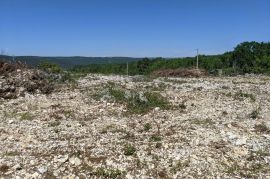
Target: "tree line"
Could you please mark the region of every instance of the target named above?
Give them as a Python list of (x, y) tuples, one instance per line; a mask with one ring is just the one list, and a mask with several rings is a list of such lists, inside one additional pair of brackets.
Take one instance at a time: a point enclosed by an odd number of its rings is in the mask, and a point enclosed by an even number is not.
[[(199, 55), (199, 68), (205, 69), (210, 73), (216, 73), (217, 69), (222, 69), (225, 74), (230, 75), (234, 74), (255, 73), (263, 73), (270, 74), (270, 42), (264, 42), (258, 43), (260, 42), (251, 41), (253, 42), (244, 42), (239, 44), (235, 47), (233, 51), (229, 52), (219, 55)], [(167, 69), (187, 68), (191, 68), (195, 66), (196, 62), (195, 58), (189, 57), (183, 58), (171, 58), (173, 59), (157, 58), (151, 59), (147, 58), (134, 62), (129, 62), (129, 75), (145, 75), (150, 74), (156, 70)], [(121, 64), (96, 64), (77, 66), (71, 69), (72, 72), (81, 73), (91, 73), (114, 74), (126, 74), (126, 62)]]

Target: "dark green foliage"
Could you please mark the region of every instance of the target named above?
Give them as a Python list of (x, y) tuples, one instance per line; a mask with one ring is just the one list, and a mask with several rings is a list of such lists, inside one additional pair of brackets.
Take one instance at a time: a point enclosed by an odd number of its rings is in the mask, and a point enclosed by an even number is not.
[(250, 115), (250, 116), (252, 119), (256, 119), (258, 117), (259, 113), (259, 109), (257, 109), (253, 111), (252, 112)]
[(146, 74), (148, 72), (150, 64), (150, 60), (148, 58), (144, 58), (143, 60), (137, 62), (137, 67), (139, 74)]
[(149, 131), (152, 127), (150, 123), (146, 123), (144, 126), (144, 130), (147, 131)]
[[(196, 66), (196, 57), (174, 58), (156, 58), (152, 59), (144, 58), (145, 59), (138, 58), (116, 57), (109, 58), (87, 57), (39, 57), (23, 56), (21, 57), (16, 57), (16, 59), (31, 65), (31, 64), (35, 66), (39, 63), (39, 67), (43, 69), (50, 69), (51, 72), (59, 73), (61, 70), (58, 65), (65, 68), (70, 69), (71, 72), (82, 75), (89, 73), (116, 74), (125, 75), (126, 73), (126, 62), (129, 62), (129, 75), (139, 75), (137, 74), (147, 75), (157, 70), (166, 69), (188, 68)], [(261, 73), (270, 74), (270, 43), (260, 42), (262, 43), (251, 41), (253, 42), (244, 42), (236, 46), (234, 50), (220, 55), (199, 55), (199, 67), (205, 69), (212, 74), (217, 74), (217, 69), (223, 69), (223, 74), (226, 75), (242, 74), (247, 73)], [(0, 59), (10, 60), (13, 58), (9, 56), (0, 56)]]
[[(265, 73), (270, 74), (270, 43), (244, 42), (236, 46), (233, 52), (227, 52), (221, 55), (199, 55), (199, 67), (207, 70), (211, 74), (217, 74), (217, 69), (223, 69), (223, 74), (228, 75), (248, 73)], [(193, 67), (197, 64), (195, 58), (185, 57), (187, 58), (174, 58), (170, 59), (166, 58), (159, 58), (151, 59), (145, 58), (141, 60), (135, 61), (129, 63), (129, 75), (137, 75), (139, 74), (144, 75), (150, 74), (156, 70), (167, 69), (188, 68)], [(84, 66), (77, 66), (72, 69), (73, 72), (80, 73), (91, 73), (114, 74), (119, 74), (123, 75), (126, 74), (126, 63), (121, 64), (111, 63), (109, 64), (95, 64)]]

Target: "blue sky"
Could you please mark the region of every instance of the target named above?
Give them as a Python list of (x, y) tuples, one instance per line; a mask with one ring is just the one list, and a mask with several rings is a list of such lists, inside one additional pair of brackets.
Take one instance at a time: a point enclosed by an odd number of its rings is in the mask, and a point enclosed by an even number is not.
[(70, 56), (110, 56), (155, 57), (159, 56), (170, 57), (194, 56), (196, 47), (200, 49), (200, 53), (207, 54), (217, 54), (231, 50), (239, 43), (245, 41), (270, 41), (270, 0), (0, 0), (0, 49), (10, 55)]

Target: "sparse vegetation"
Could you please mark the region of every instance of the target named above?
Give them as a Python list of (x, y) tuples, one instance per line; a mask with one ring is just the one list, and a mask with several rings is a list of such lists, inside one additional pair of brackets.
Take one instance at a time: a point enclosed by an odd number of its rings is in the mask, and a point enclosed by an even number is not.
[(190, 122), (193, 124), (205, 126), (214, 125), (215, 124), (211, 119), (207, 118), (205, 119), (194, 119)]
[(270, 129), (269, 128), (265, 123), (260, 123), (262, 124), (256, 124), (254, 128), (256, 132), (261, 133), (270, 133)]
[(161, 136), (158, 134), (154, 134), (150, 137), (149, 141), (152, 142), (158, 142), (162, 140)]
[(60, 125), (61, 123), (61, 122), (57, 120), (58, 121), (54, 121), (49, 123), (49, 127), (55, 127)]
[(114, 98), (116, 102), (121, 103), (123, 103), (127, 101), (127, 98), (125, 97), (125, 93), (124, 91), (119, 89), (115, 89), (115, 88), (111, 86), (107, 89), (109, 89), (109, 94)]
[(254, 101), (252, 102), (256, 101), (256, 99), (254, 95), (252, 94), (242, 92), (244, 91), (240, 91), (236, 93), (234, 97), (235, 99), (242, 100), (246, 98), (248, 98), (252, 101)]
[(144, 130), (147, 131), (149, 131), (152, 127), (150, 123), (146, 123), (144, 126)]
[(34, 117), (31, 113), (27, 112), (23, 112), (25, 113), (21, 113), (20, 116), (20, 120), (33, 120), (34, 118)]
[(175, 166), (172, 167), (171, 170), (174, 174), (175, 173), (182, 170), (183, 169), (189, 166), (190, 162), (190, 160), (185, 160), (181, 161), (178, 161)]
[(131, 144), (127, 144), (124, 148), (124, 155), (129, 156), (131, 156), (135, 154), (136, 150), (136, 148), (132, 145)]
[(253, 110), (250, 115), (251, 118), (254, 119), (258, 118), (259, 114), (259, 109), (255, 109), (257, 110)]
[(146, 113), (156, 107), (158, 107), (161, 109), (168, 109), (171, 107), (169, 103), (166, 98), (162, 96), (158, 93), (154, 93), (146, 92), (147, 93), (143, 93), (143, 95), (145, 98), (146, 99), (142, 99), (140, 95), (138, 93), (134, 95), (130, 98), (128, 102), (127, 107), (129, 113), (141, 114)]
[(97, 168), (92, 174), (92, 175), (97, 177), (106, 178), (115, 179), (120, 177), (120, 176), (124, 177), (122, 176), (126, 173), (118, 169), (108, 169), (101, 167)]

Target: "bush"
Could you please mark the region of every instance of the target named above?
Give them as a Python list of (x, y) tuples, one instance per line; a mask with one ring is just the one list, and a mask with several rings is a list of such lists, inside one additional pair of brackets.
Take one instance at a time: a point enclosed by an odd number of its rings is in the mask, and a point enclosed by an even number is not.
[(243, 98), (249, 98), (252, 99), (250, 100), (254, 102), (255, 100), (256, 102), (256, 99), (254, 95), (253, 94), (245, 93), (241, 91), (240, 91), (236, 93), (234, 97), (236, 98), (234, 99), (243, 100)]
[(130, 144), (127, 144), (124, 148), (124, 155), (129, 156), (130, 156), (134, 154), (135, 154), (136, 150), (136, 148)]
[(142, 99), (138, 93), (137, 93), (131, 97), (128, 101), (127, 108), (130, 113), (134, 113), (141, 114), (146, 113), (153, 109), (153, 108), (158, 107), (162, 109), (169, 109), (170, 107), (170, 105), (166, 98), (165, 98), (161, 95), (159, 93), (155, 93), (145, 92), (147, 93), (143, 93), (143, 97), (145, 97), (145, 100)]
[(63, 71), (59, 65), (49, 62), (45, 61), (41, 62), (39, 65), (38, 63), (38, 68), (47, 72), (52, 73), (61, 73)]
[(149, 131), (152, 127), (150, 123), (146, 123), (144, 126), (144, 130), (147, 131)]
[(98, 167), (94, 173), (93, 171), (93, 175), (98, 176), (96, 177), (106, 178), (110, 178), (115, 179), (122, 175), (124, 173), (118, 169), (107, 169), (99, 167), (99, 169)]

